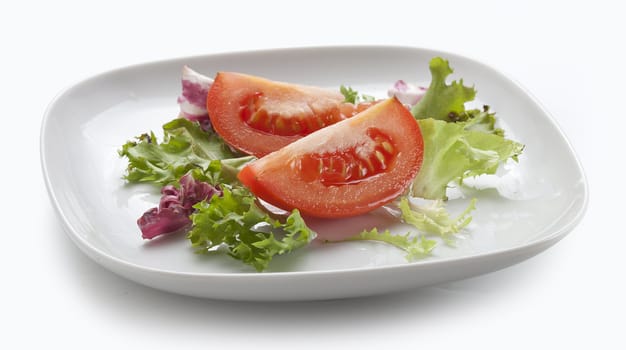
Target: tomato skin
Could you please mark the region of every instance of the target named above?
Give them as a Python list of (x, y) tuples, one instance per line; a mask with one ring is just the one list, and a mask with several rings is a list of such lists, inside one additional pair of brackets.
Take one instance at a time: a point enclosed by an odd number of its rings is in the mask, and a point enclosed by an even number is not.
[[(272, 205), (286, 210), (299, 209), (304, 215), (326, 218), (337, 218), (353, 216), (368, 212), (390, 202), (405, 191), (421, 167), (423, 156), (423, 140), (418, 124), (408, 110), (397, 99), (393, 98), (379, 103), (351, 118), (332, 125), (313, 133), (245, 166), (238, 176), (239, 180), (257, 196)], [(338, 167), (337, 161), (343, 162)]]
[[(260, 157), (279, 149), (316, 130), (351, 116), (342, 114), (343, 96), (338, 92), (333, 92), (319, 88), (272, 81), (258, 77), (238, 73), (220, 72), (216, 77), (207, 96), (207, 109), (213, 128), (229, 144), (242, 152)], [(352, 111), (356, 114), (356, 109), (352, 106)]]

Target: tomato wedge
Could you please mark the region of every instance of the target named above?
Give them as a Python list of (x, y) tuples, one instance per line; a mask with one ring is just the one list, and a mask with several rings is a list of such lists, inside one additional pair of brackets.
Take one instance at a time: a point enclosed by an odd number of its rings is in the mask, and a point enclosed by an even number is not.
[(421, 167), (423, 156), (423, 140), (419, 125), (409, 111), (394, 97), (375, 105), (351, 118), (327, 127), (298, 140), (245, 166), (238, 176), (239, 180), (258, 197), (273, 205), (286, 210), (298, 209), (305, 215), (328, 218), (337, 218), (358, 215), (375, 209), (393, 200), (407, 188)]
[(219, 72), (207, 96), (207, 110), (214, 129), (227, 143), (243, 152), (260, 157), (279, 149), (315, 131), (350, 117), (371, 106), (371, 102), (355, 105), (344, 102), (343, 94), (319, 88), (278, 82), (239, 73)]

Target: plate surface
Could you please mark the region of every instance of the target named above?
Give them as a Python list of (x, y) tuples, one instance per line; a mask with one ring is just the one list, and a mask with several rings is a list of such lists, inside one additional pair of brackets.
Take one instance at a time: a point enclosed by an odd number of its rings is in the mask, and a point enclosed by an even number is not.
[[(191, 57), (127, 67), (90, 78), (67, 89), (52, 102), (44, 118), (41, 133), (41, 161), (48, 192), (69, 236), (83, 252), (110, 270), (134, 281), (159, 289), (193, 296), (238, 300), (309, 300), (373, 295), (469, 277), (503, 268), (524, 260), (546, 249), (570, 232), (583, 216), (589, 195), (581, 166), (568, 142), (551, 117), (524, 89), (501, 73), (483, 64), (455, 54), (415, 48), (391, 47), (326, 47), (274, 50)], [(160, 131), (160, 126), (178, 115), (176, 98), (180, 92), (180, 69), (185, 64), (211, 77), (218, 71), (236, 71), (294, 83), (315, 85), (335, 89), (343, 83), (365, 93), (384, 98), (388, 88), (398, 79), (429, 85), (428, 61), (435, 56), (447, 58), (455, 71), (453, 77), (477, 86), (479, 102), (488, 103), (497, 114), (509, 137), (527, 145), (519, 163), (506, 164), (502, 174), (478, 181), (475, 185), (489, 184), (491, 188), (478, 192), (468, 188), (459, 189), (460, 199), (450, 200), (448, 208), (459, 213), (473, 196), (478, 198), (473, 222), (452, 247), (439, 243), (432, 257), (408, 264), (396, 248), (372, 242), (355, 242), (336, 244), (316, 243), (292, 254), (275, 258), (268, 272), (259, 273), (225, 256), (201, 256), (194, 254), (183, 236), (172, 236), (150, 242), (143, 241), (135, 221), (145, 210), (158, 204), (158, 189), (147, 186), (129, 186), (121, 179), (126, 163), (117, 157), (117, 150), (127, 140), (149, 130)], [(356, 218), (330, 221), (317, 220), (309, 224), (323, 236), (352, 234), (374, 226), (402, 234), (411, 228), (396, 223), (382, 210)]]

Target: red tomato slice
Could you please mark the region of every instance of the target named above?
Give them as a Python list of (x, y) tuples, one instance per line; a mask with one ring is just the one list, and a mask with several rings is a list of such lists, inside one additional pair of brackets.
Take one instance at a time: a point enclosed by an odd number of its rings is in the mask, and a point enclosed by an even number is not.
[(377, 104), (351, 118), (315, 132), (245, 166), (238, 176), (239, 180), (258, 197), (273, 205), (286, 210), (299, 209), (303, 214), (316, 217), (335, 218), (353, 216), (373, 210), (393, 200), (407, 188), (421, 167), (423, 156), (423, 139), (418, 123), (407, 109), (397, 99), (393, 98)]
[(207, 109), (214, 129), (227, 143), (243, 152), (260, 157), (279, 149), (315, 131), (350, 117), (373, 104), (366, 103), (356, 106), (344, 102), (344, 97), (339, 93), (318, 88), (272, 81), (258, 77), (237, 73), (219, 72), (207, 96)]

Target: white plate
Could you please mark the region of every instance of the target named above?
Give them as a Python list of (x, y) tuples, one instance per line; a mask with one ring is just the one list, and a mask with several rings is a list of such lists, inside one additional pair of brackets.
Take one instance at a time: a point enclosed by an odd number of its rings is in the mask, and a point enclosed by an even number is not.
[[(551, 246), (573, 229), (583, 215), (587, 201), (587, 186), (581, 167), (565, 137), (545, 110), (515, 82), (486, 65), (455, 54), (415, 48), (389, 47), (326, 47), (248, 52), (184, 58), (129, 67), (105, 73), (76, 84), (57, 97), (46, 112), (41, 130), (41, 154), (43, 171), (50, 197), (71, 239), (90, 257), (112, 271), (137, 282), (167, 291), (202, 297), (239, 300), (303, 300), (352, 297), (390, 292), (468, 277), (496, 270), (524, 260)], [(275, 258), (268, 272), (258, 273), (226, 256), (201, 256), (193, 253), (183, 236), (170, 237), (152, 242), (144, 242), (135, 223), (140, 214), (157, 203), (158, 191), (151, 187), (125, 185), (121, 178), (126, 163), (117, 157), (117, 150), (126, 140), (149, 130), (160, 131), (160, 126), (177, 115), (176, 98), (180, 91), (180, 69), (185, 64), (210, 76), (221, 70), (238, 71), (290, 82), (334, 88), (345, 83), (362, 92), (384, 97), (387, 88), (397, 79), (429, 83), (428, 60), (438, 55), (448, 58), (455, 71), (454, 78), (477, 86), (479, 100), (488, 102), (497, 113), (511, 137), (527, 145), (519, 164), (506, 165), (510, 169), (499, 179), (491, 179), (498, 187), (468, 195), (478, 197), (478, 207), (468, 231), (460, 237), (455, 248), (440, 244), (431, 258), (411, 263), (405, 261), (401, 252), (383, 244), (364, 242), (333, 244), (314, 244), (293, 254)], [(317, 221), (310, 224), (322, 234), (354, 233), (374, 225), (405, 233), (408, 227), (388, 221), (383, 213), (377, 212), (362, 217), (339, 221)], [(450, 200), (450, 209), (457, 212), (467, 204), (467, 199)]]

